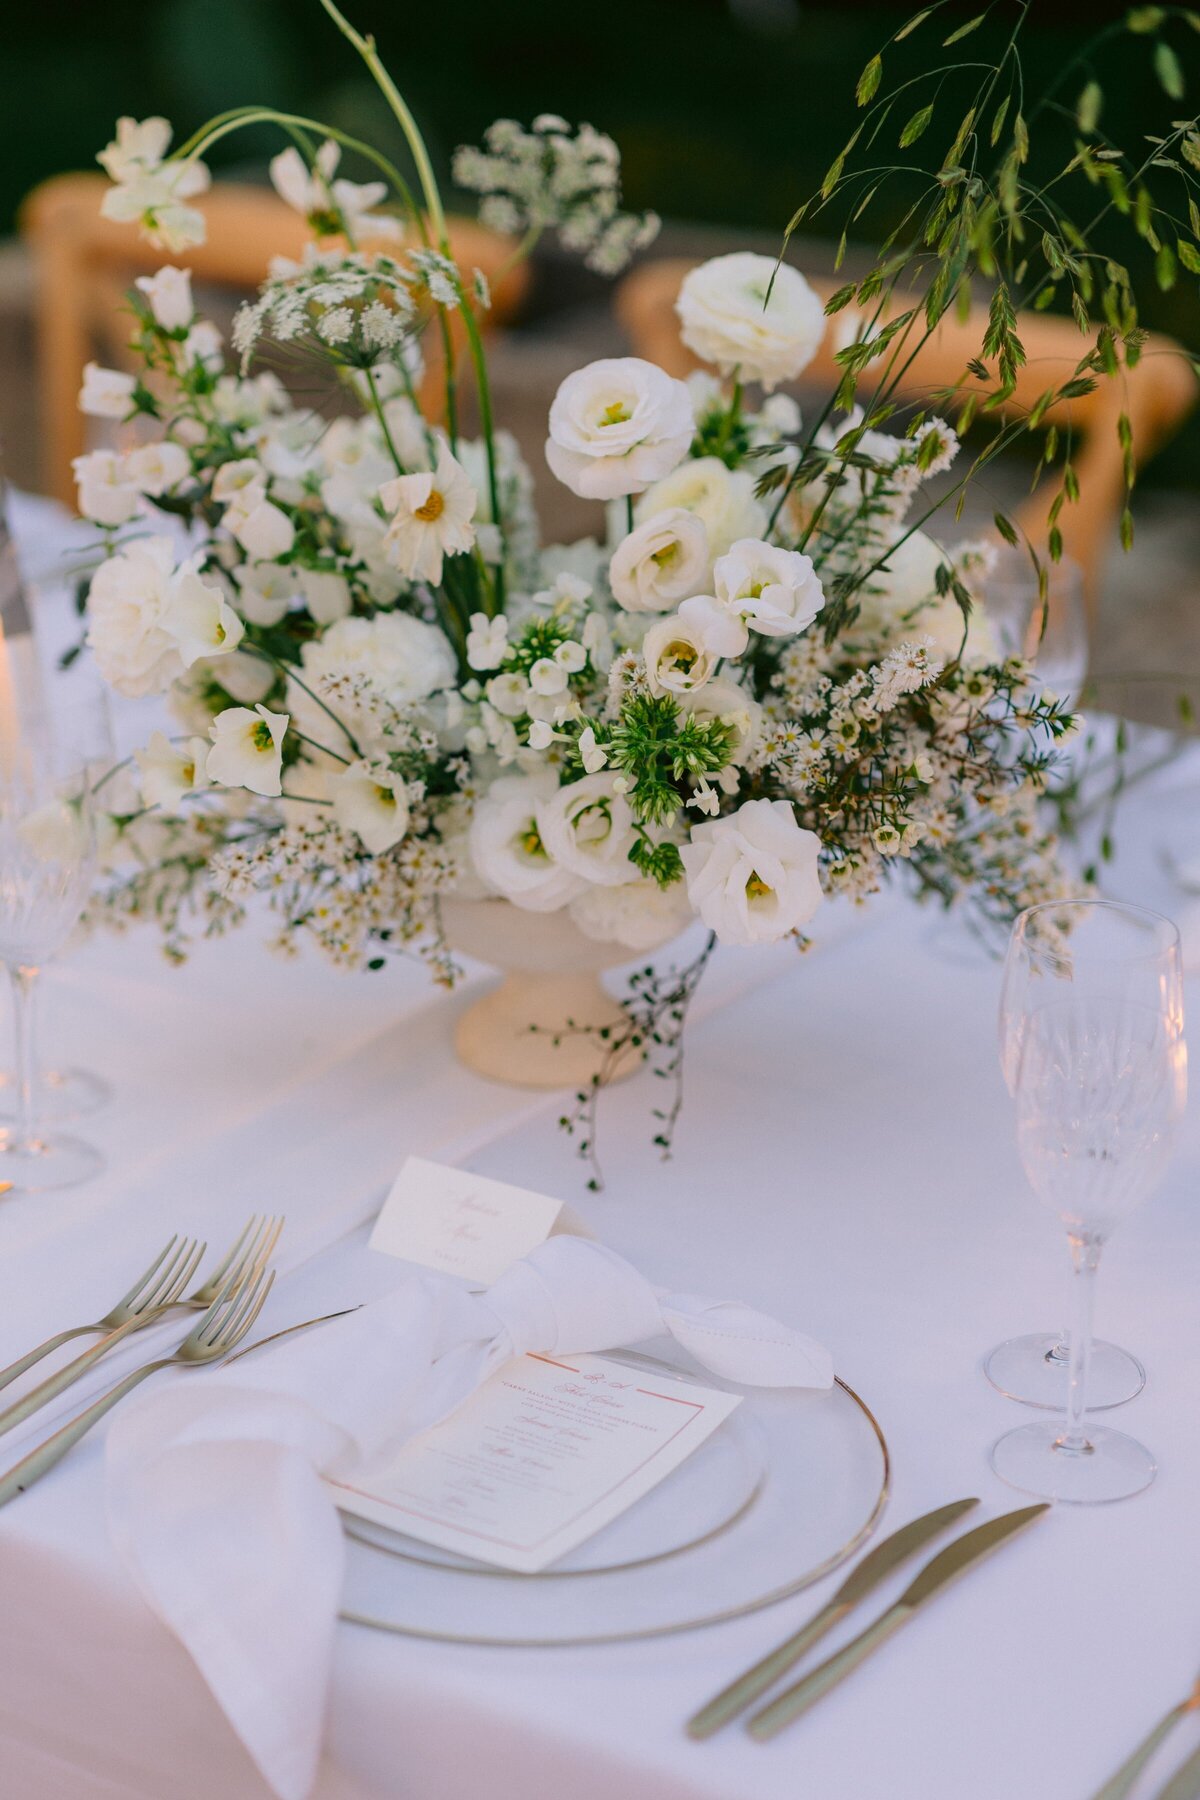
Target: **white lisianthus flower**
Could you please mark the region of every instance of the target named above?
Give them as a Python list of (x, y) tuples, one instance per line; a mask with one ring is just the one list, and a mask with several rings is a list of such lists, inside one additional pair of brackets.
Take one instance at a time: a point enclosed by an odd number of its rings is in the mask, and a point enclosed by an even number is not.
[(122, 371), (104, 368), (94, 362), (88, 362), (84, 368), (82, 385), (78, 398), (78, 409), (89, 417), (103, 417), (124, 420), (133, 408), (136, 377)]
[(211, 181), (206, 166), (194, 159), (170, 162), (164, 160), (172, 134), (168, 120), (155, 116), (140, 123), (126, 116), (118, 121), (116, 138), (96, 157), (116, 186), (106, 192), (101, 203), (101, 215), (118, 223), (138, 222), (148, 241), (173, 254), (205, 241), (205, 221), (202, 213), (184, 203), (206, 191)]
[(127, 453), (124, 459), (124, 467), (127, 477), (142, 494), (157, 497), (169, 492), (187, 478), (191, 471), (191, 463), (186, 448), (168, 438), (139, 447)]
[(811, 920), (822, 898), (817, 866), (820, 842), (816, 834), (798, 826), (791, 803), (781, 800), (750, 800), (733, 815), (696, 826), (680, 853), (685, 868), (689, 899), (703, 921), (723, 943), (745, 945), (777, 939)]
[(307, 609), (316, 623), (327, 626), (346, 616), (353, 610), (350, 586), (344, 577), (335, 571), (298, 569), (295, 574)]
[(136, 279), (135, 285), (145, 296), (155, 322), (165, 331), (182, 331), (191, 325), (194, 315), (190, 270), (166, 265), (150, 277), (143, 276)]
[(441, 579), (444, 556), (468, 552), (476, 540), (472, 522), (478, 497), (463, 468), (444, 445), (439, 446), (436, 470), (398, 477), (382, 484), (378, 493), (386, 511), (392, 516), (383, 540), (388, 559), (408, 580), (437, 584)]
[(168, 815), (176, 813), (184, 796), (208, 785), (206, 762), (209, 746), (203, 738), (194, 737), (176, 746), (161, 732), (154, 732), (146, 749), (135, 751), (135, 759), (140, 771), (140, 790), (145, 805), (159, 808)]
[(356, 834), (371, 855), (380, 855), (400, 841), (408, 830), (409, 806), (404, 778), (383, 765), (376, 766), (358, 760), (329, 780), (335, 820), (343, 830)]
[(749, 643), (749, 633), (746, 624), (739, 615), (722, 607), (713, 596), (694, 596), (679, 607), (679, 617), (707, 651), (716, 658), (739, 658)]
[(388, 215), (374, 215), (371, 209), (386, 199), (387, 187), (382, 181), (363, 184), (333, 178), (341, 156), (341, 145), (327, 139), (318, 150), (311, 171), (295, 147), (290, 147), (270, 160), (270, 178), (277, 192), (286, 203), (305, 216), (321, 236), (340, 230), (337, 214), (352, 240), (365, 236), (395, 238), (402, 235), (401, 221)]
[(174, 577), (170, 602), (163, 617), (163, 626), (174, 639), (185, 669), (198, 661), (220, 657), (234, 651), (244, 636), (244, 624), (228, 603), (220, 587), (203, 581), (190, 564), (180, 569)]
[(546, 457), (553, 474), (574, 492), (586, 498), (607, 499), (639, 493), (675, 467), (686, 454), (695, 429), (687, 386), (642, 358), (600, 359), (569, 375), (560, 386), (550, 409)]
[(752, 539), (741, 539), (713, 565), (714, 596), (721, 607), (763, 635), (775, 637), (792, 636), (808, 628), (824, 605), (824, 592), (809, 556)]
[(739, 538), (760, 536), (767, 526), (768, 512), (754, 494), (755, 477), (745, 469), (731, 470), (717, 457), (690, 458), (647, 491), (635, 507), (635, 518), (639, 526), (659, 512), (677, 507), (695, 515), (705, 525), (711, 557), (723, 555)]
[(594, 885), (616, 885), (631, 880), (636, 872), (628, 857), (637, 837), (631, 806), (622, 793), (615, 791), (612, 774), (596, 773), (554, 791), (536, 806), (536, 820), (544, 847), (555, 862)]
[(557, 781), (552, 773), (534, 776), (504, 776), (495, 781), (476, 809), (469, 833), (470, 854), (476, 873), (492, 892), (499, 893), (526, 911), (547, 912), (559, 909), (585, 889), (583, 878), (554, 862), (543, 841), (537, 815), (539, 805), (559, 791)]
[(699, 357), (729, 375), (760, 383), (769, 391), (781, 381), (795, 378), (811, 361), (822, 341), (826, 319), (820, 299), (798, 272), (770, 257), (748, 252), (737, 252), (712, 259), (687, 273), (676, 303), (683, 343)]
[(653, 625), (646, 633), (642, 646), (648, 682), (652, 693), (686, 694), (700, 687), (712, 677), (721, 653), (711, 647), (700, 630), (686, 619), (681, 608), (679, 612)]
[(619, 544), (610, 562), (609, 579), (613, 595), (620, 605), (630, 611), (663, 612), (707, 586), (710, 564), (707, 530), (701, 517), (681, 507), (671, 507), (646, 519)]
[(213, 742), (206, 759), (206, 774), (214, 784), (229, 787), (241, 787), (265, 797), (281, 796), (282, 743), (289, 724), (289, 715), (272, 712), (260, 703), (252, 709), (241, 707), (228, 708), (217, 715), (209, 731)]
[(500, 669), (508, 650), (508, 620), (503, 614), (491, 619), (481, 612), (471, 615), (466, 642), (466, 656), (469, 667), (479, 672)]
[(861, 611), (847, 635), (852, 639), (861, 634), (891, 649), (916, 635), (930, 639), (939, 657), (947, 661), (957, 658), (963, 646), (963, 660), (969, 664), (1000, 661), (1000, 654), (981, 594), (977, 593), (964, 640), (964, 617), (953, 593), (940, 594), (937, 589), (937, 571), (942, 565), (954, 565), (956, 556), (940, 547), (926, 532), (917, 530), (903, 537), (890, 552), (886, 563), (855, 596)]
[(140, 503), (140, 491), (131, 474), (127, 458), (110, 450), (98, 450), (73, 459), (72, 466), (77, 484), (77, 502), (81, 514), (101, 525), (114, 526), (127, 523), (138, 514)]
[[(137, 539), (103, 563), (93, 577), (89, 591), (87, 640), (102, 678), (123, 695), (135, 697), (164, 692), (183, 670), (178, 643), (169, 622), (176, 591), (173, 542), (165, 536)], [(186, 569), (186, 578), (195, 580), (194, 570)]]
[(292, 567), (271, 563), (246, 563), (234, 572), (239, 592), (238, 605), (244, 618), (254, 624), (269, 628), (282, 620), (299, 594), (298, 571)]
[(586, 936), (598, 941), (620, 943), (635, 952), (643, 953), (663, 945), (686, 928), (692, 917), (684, 883), (679, 881), (664, 889), (651, 879), (640, 878), (615, 886), (590, 885), (570, 905), (571, 918)]

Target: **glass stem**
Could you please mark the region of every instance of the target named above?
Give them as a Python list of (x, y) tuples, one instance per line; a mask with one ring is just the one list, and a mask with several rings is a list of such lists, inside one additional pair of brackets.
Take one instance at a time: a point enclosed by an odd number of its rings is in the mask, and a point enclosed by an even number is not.
[(1064, 1428), (1055, 1447), (1074, 1454), (1086, 1453), (1091, 1447), (1085, 1433), (1088, 1371), (1091, 1351), (1095, 1278), (1102, 1246), (1097, 1239), (1073, 1236), (1070, 1240), (1074, 1272), (1075, 1316), (1069, 1339), (1067, 1414)]
[(17, 1096), (16, 1148), (21, 1151), (31, 1148), (35, 1141), (36, 1115), (36, 1082), (34, 1016), (34, 984), (39, 971), (34, 966), (11, 965), (9, 970), (13, 999)]

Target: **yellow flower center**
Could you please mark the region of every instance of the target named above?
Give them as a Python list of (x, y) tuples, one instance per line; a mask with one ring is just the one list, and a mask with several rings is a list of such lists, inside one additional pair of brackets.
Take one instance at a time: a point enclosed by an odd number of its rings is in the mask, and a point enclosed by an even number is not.
[(610, 426), (628, 421), (633, 416), (622, 401), (615, 401), (608, 406), (600, 416), (599, 424), (603, 426)]
[(748, 900), (752, 901), (764, 898), (770, 895), (773, 891), (760, 877), (756, 872), (752, 872), (745, 885), (745, 891)]
[(699, 657), (695, 646), (684, 640), (675, 640), (666, 647), (666, 658), (680, 673), (689, 674)]
[(445, 510), (445, 500), (440, 491), (433, 489), (424, 503), (415, 509), (414, 517), (424, 522), (431, 523), (437, 520)]
[(392, 789), (376, 784), (375, 793), (379, 803), (391, 807), (395, 807), (397, 802), (395, 793)]
[(264, 721), (259, 720), (251, 729), (250, 736), (253, 747), (260, 752), (270, 752), (273, 748), (273, 740), (269, 725)]
[(677, 541), (673, 541), (656, 552), (652, 553), (651, 559), (659, 568), (667, 568), (679, 559), (680, 551), (680, 546)]
[(528, 825), (519, 835), (518, 840), (523, 851), (529, 857), (543, 858), (547, 855), (536, 824), (532, 819)]

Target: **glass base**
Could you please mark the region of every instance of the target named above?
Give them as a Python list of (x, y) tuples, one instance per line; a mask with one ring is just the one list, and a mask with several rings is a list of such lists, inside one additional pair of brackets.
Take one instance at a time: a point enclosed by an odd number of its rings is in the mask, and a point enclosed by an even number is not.
[[(983, 1370), (990, 1383), (1001, 1393), (1025, 1404), (1066, 1414), (1068, 1357), (1064, 1338), (1053, 1334), (1030, 1334), (1007, 1340), (995, 1348), (984, 1361)], [(1088, 1411), (1093, 1412), (1121, 1406), (1139, 1394), (1146, 1383), (1146, 1370), (1132, 1354), (1109, 1342), (1098, 1340), (1093, 1342), (1088, 1374)]]
[(71, 1136), (53, 1133), (48, 1137), (37, 1137), (24, 1144), (17, 1144), (9, 1133), (0, 1133), (0, 1192), (8, 1195), (46, 1191), (69, 1187), (91, 1179), (103, 1170), (104, 1160), (100, 1152), (89, 1144)]
[[(44, 1124), (64, 1123), (96, 1113), (112, 1102), (111, 1084), (84, 1069), (43, 1070), (38, 1077), (37, 1111)], [(0, 1070), (0, 1125), (11, 1124), (16, 1118), (16, 1079), (11, 1071)]]
[(1073, 1504), (1104, 1504), (1131, 1497), (1151, 1485), (1158, 1466), (1149, 1451), (1134, 1439), (1111, 1428), (1087, 1426), (1087, 1447), (1077, 1451), (1065, 1449), (1061, 1441), (1062, 1421), (1041, 1421), (1022, 1426), (1004, 1436), (993, 1446), (990, 1459), (993, 1470), (1008, 1485), (1039, 1498)]

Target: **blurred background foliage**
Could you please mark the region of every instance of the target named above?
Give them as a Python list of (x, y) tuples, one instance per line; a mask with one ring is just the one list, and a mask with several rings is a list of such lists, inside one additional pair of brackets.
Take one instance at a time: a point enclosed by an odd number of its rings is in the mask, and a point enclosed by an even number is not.
[[(855, 123), (853, 89), (862, 66), (913, 10), (914, 2), (807, 6), (799, 0), (594, 0), (348, 0), (347, 13), (360, 29), (374, 33), (384, 58), (416, 113), (443, 176), (456, 144), (476, 141), (492, 118), (555, 111), (611, 132), (623, 151), (627, 204), (653, 208), (669, 219), (779, 235), (796, 205), (813, 190)], [(118, 114), (166, 113), (182, 136), (219, 109), (256, 101), (303, 111), (371, 139), (402, 163), (404, 145), (374, 86), (314, 0), (44, 0), (6, 19), (3, 58), (5, 106), (0, 131), (0, 220), (11, 231), (23, 193), (51, 172), (92, 166)], [(1104, 127), (1114, 142), (1135, 151), (1170, 118), (1194, 112), (1200, 85), (1200, 36), (1180, 21), (1174, 39), (1188, 84), (1184, 101), (1168, 101), (1154, 73), (1151, 39), (1121, 29), (1126, 7), (1099, 0), (1032, 0), (1021, 42), (1027, 92), (1036, 94), (1065, 72), (1091, 32), (1111, 28), (1095, 68), (1069, 69), (1060, 94), (1070, 108), (1092, 72), (1105, 90)], [(917, 74), (936, 61), (971, 61), (998, 45), (1016, 13), (1014, 0), (997, 0), (986, 27), (946, 53), (938, 48), (945, 33), (980, 10), (981, 0), (951, 6), (887, 55), (887, 81)], [(1169, 293), (1159, 293), (1128, 232), (1117, 250), (1134, 269), (1145, 323), (1200, 346), (1200, 283), (1184, 274)], [(211, 158), (215, 172), (253, 179), (282, 140), (258, 129), (223, 142)], [(978, 77), (969, 72), (952, 77), (939, 93), (937, 121), (922, 145), (935, 159), (957, 125)], [(1035, 151), (1047, 176), (1070, 155), (1071, 121), (1046, 112), (1038, 123)], [(1158, 479), (1191, 481), (1200, 441), (1196, 427), (1155, 467)], [(905, 185), (899, 180), (885, 189), (859, 235), (877, 241), (905, 205)], [(835, 239), (844, 220), (830, 217), (828, 234)]]

